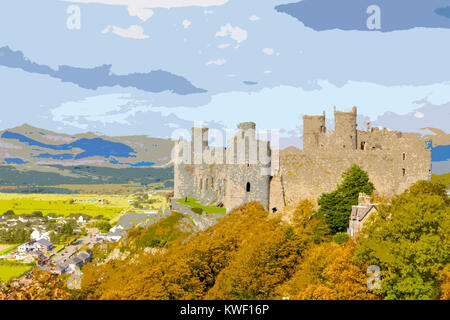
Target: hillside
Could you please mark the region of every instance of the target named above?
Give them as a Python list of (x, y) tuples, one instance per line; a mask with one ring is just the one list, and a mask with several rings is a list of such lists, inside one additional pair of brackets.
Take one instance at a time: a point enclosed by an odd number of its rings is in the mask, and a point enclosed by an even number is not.
[(35, 166), (91, 166), (120, 168), (131, 167), (146, 167), (167, 165), (170, 160), (170, 154), (174, 143), (168, 140), (143, 136), (110, 137), (89, 132), (82, 134), (71, 135), (49, 131), (24, 124), (21, 126), (0, 131), (0, 164), (8, 165), (9, 164)]

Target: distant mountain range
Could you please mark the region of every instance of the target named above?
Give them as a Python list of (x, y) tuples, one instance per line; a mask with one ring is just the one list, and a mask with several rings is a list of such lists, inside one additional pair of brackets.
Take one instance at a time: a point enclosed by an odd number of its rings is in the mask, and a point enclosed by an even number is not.
[[(170, 159), (173, 146), (173, 141), (167, 139), (153, 138), (146, 136), (133, 136), (111, 137), (90, 132), (81, 134), (71, 135), (49, 131), (25, 124), (21, 126), (0, 131), (0, 166), (12, 165), (17, 168), (13, 170), (40, 172), (55, 172), (70, 171), (78, 176), (80, 172), (79, 167), (83, 168), (81, 172), (90, 167), (112, 169), (104, 172), (103, 176), (97, 178), (101, 181), (110, 183), (119, 181), (116, 175), (125, 173), (133, 175), (134, 182), (139, 177), (138, 170), (123, 170), (127, 169), (146, 169), (147, 174), (154, 174), (160, 169), (164, 169), (164, 180), (168, 179), (167, 173), (172, 170), (170, 163)], [(432, 128), (424, 128), (433, 133), (425, 136), (425, 138), (432, 141), (432, 173), (437, 174), (442, 174), (450, 172), (450, 135), (441, 130)], [(114, 180), (107, 180), (109, 175), (115, 176)], [(11, 179), (6, 179), (11, 183), (13, 173), (10, 171)]]
[(136, 136), (116, 137), (100, 136), (94, 133), (70, 135), (50, 131), (26, 125), (0, 131), (0, 165), (7, 165), (11, 164), (18, 165), (25, 164), (29, 166), (91, 166), (121, 168), (132, 167), (158, 167), (165, 166), (169, 163), (173, 142), (169, 140), (156, 138), (150, 138), (146, 136)]

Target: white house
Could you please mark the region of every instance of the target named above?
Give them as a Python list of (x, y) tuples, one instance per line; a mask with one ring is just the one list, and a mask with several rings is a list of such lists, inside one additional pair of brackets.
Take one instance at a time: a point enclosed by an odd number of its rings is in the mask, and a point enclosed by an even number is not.
[(21, 253), (27, 253), (32, 251), (33, 249), (34, 251), (34, 242), (32, 241), (30, 242), (28, 242), (21, 245), (17, 248), (17, 251)]

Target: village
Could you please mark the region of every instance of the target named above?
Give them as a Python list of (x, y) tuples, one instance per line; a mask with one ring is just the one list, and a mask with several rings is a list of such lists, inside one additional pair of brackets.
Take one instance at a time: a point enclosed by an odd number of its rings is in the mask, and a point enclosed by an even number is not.
[[(111, 219), (106, 218), (100, 214), (93, 216), (85, 214), (70, 214), (66, 216), (49, 213), (45, 215), (38, 210), (30, 214), (15, 214), (13, 210), (9, 210), (0, 215), (0, 243), (11, 243), (0, 246), (0, 261), (9, 262), (15, 265), (32, 266), (36, 266), (43, 270), (56, 274), (71, 274), (93, 260), (92, 250), (95, 245), (119, 241), (122, 237), (124, 231), (136, 226), (146, 226), (162, 218), (170, 212), (166, 209), (167, 203), (166, 198), (149, 192), (129, 196), (126, 202), (129, 207), (125, 210), (121, 210), (119, 215)], [(94, 202), (104, 205), (108, 205), (108, 200), (89, 199), (90, 204)], [(20, 279), (25, 281), (31, 271), (27, 270)], [(73, 199), (72, 203), (79, 203), (84, 200)]]

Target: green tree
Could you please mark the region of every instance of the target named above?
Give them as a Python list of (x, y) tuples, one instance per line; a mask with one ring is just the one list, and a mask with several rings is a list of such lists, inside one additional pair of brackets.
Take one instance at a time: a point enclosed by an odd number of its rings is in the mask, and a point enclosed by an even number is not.
[(7, 216), (11, 216), (15, 215), (14, 211), (12, 210), (8, 210), (2, 215)]
[(33, 211), (31, 215), (34, 217), (43, 217), (43, 213), (40, 211)]
[(345, 232), (348, 226), (348, 221), (352, 205), (356, 205), (358, 202), (358, 197), (360, 192), (370, 195), (375, 189), (373, 184), (369, 180), (368, 174), (355, 164), (354, 164), (342, 174), (342, 182), (338, 185), (336, 190), (329, 193), (323, 193), (318, 200), (320, 207), (318, 211), (318, 216), (323, 216), (332, 233)]
[(449, 197), (442, 191), (446, 188), (430, 181), (419, 181), (399, 196), (394, 197), (390, 205), (380, 207), (377, 213), (372, 214), (366, 222), (359, 240), (356, 255), (358, 259), (381, 268), (382, 278), (380, 293), (385, 299), (437, 299), (441, 294), (442, 282), (446, 280), (442, 276), (443, 272), (450, 262), (450, 216)]
[(105, 220), (100, 220), (95, 223), (95, 227), (99, 229), (100, 232), (105, 233), (109, 232), (109, 231), (111, 228), (111, 226), (109, 222)]

